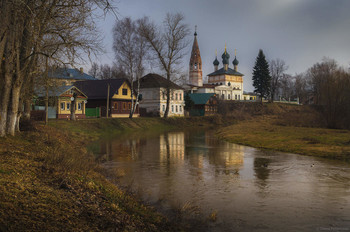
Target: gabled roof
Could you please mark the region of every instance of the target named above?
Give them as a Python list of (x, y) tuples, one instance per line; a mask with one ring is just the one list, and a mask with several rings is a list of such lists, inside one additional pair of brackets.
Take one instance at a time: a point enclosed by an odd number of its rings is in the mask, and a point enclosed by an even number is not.
[(203, 105), (207, 103), (212, 96), (215, 96), (215, 93), (192, 93), (194, 94), (189, 94), (189, 96), (196, 106), (197, 105)]
[(58, 69), (49, 71), (48, 76), (50, 77), (48, 78), (59, 79), (63, 79), (80, 80), (95, 80), (97, 79), (79, 70), (70, 68), (60, 68)]
[(238, 72), (230, 68), (227, 69), (229, 70), (226, 70), (223, 68), (220, 69), (212, 73), (208, 74), (208, 76), (213, 76), (226, 74), (227, 75), (243, 76), (245, 75), (243, 74)]
[(127, 82), (130, 88), (130, 84), (128, 80), (124, 78), (120, 78), (118, 79), (114, 79), (96, 80), (92, 80), (75, 82), (73, 86), (77, 86), (80, 89), (87, 95), (89, 99), (107, 99), (108, 91), (108, 85), (110, 86), (109, 95), (110, 98), (114, 97), (113, 96), (122, 85), (125, 82)]
[[(63, 86), (65, 85), (61, 86), (49, 88), (48, 93), (49, 96), (52, 97), (58, 97), (68, 91), (72, 89), (76, 89), (77, 90), (81, 93), (86, 97), (87, 97), (85, 93), (80, 90), (80, 89), (76, 87), (71, 85), (69, 86)], [(39, 97), (45, 97), (46, 95), (46, 89), (43, 87), (39, 87), (41, 88), (36, 88), (34, 92)]]
[(183, 89), (183, 88), (176, 84), (157, 74), (151, 73), (148, 74), (140, 79), (140, 88), (158, 88), (162, 87), (165, 88), (169, 87), (171, 89)]

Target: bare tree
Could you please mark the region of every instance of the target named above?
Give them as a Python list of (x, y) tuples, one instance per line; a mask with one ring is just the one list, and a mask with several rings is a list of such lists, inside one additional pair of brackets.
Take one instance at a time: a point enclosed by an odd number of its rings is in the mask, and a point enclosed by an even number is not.
[(280, 80), (279, 79), (279, 83), (280, 97), (286, 100), (288, 100), (293, 96), (294, 90), (294, 85), (293, 76), (292, 76), (288, 74), (283, 74)]
[[(142, 37), (146, 40), (153, 53), (155, 59), (158, 63), (160, 68), (165, 72), (166, 78), (170, 81), (174, 81), (181, 72), (180, 64), (186, 53), (185, 51), (190, 42), (186, 39), (189, 34), (189, 30), (188, 26), (184, 22), (184, 17), (181, 13), (172, 14), (168, 13), (165, 18), (162, 28), (157, 26), (146, 17), (142, 18), (139, 22), (139, 32)], [(169, 86), (166, 89), (166, 97), (167, 99), (165, 112), (164, 117), (168, 117), (170, 106), (170, 100), (171, 90)]]
[(278, 59), (272, 60), (270, 62), (270, 68), (271, 82), (270, 101), (273, 102), (275, 97), (276, 93), (278, 90), (280, 83), (285, 71), (288, 69), (288, 66), (286, 66), (285, 61), (281, 59), (277, 58)]
[(335, 60), (325, 58), (321, 63), (317, 63), (310, 68), (307, 72), (307, 74), (311, 81), (312, 87), (313, 92), (316, 99), (316, 104), (320, 105), (323, 109), (323, 113), (328, 127), (333, 128), (339, 128), (348, 123), (349, 114), (350, 110), (350, 100), (349, 96), (350, 84), (350, 74), (343, 69), (338, 66)]
[(95, 62), (93, 62), (91, 67), (89, 71), (88, 70), (88, 74), (94, 77), (95, 78), (97, 78), (97, 76), (99, 72), (99, 67), (97, 63)]
[[(144, 60), (147, 50), (144, 37), (140, 36), (137, 29), (139, 23), (134, 21), (128, 17), (116, 22), (113, 32), (114, 40), (113, 46), (115, 53), (117, 61), (120, 65), (126, 71), (126, 75), (131, 85), (131, 107), (130, 111), (129, 118), (132, 118), (138, 104), (140, 83), (139, 81), (142, 76), (144, 72)], [(134, 95), (134, 90), (136, 90), (136, 98)]]
[(93, 18), (92, 9), (94, 5), (104, 8), (111, 6), (107, 0), (27, 0), (20, 1), (16, 0), (3, 0), (0, 4), (0, 11), (3, 19), (0, 23), (0, 82), (1, 86), (0, 95), (0, 137), (5, 136), (7, 134), (14, 135), (18, 126), (24, 97), (31, 99), (33, 90), (23, 91), (23, 89), (33, 85), (24, 85), (24, 83), (32, 83), (31, 79), (36, 75), (36, 67), (41, 66), (39, 57), (47, 57), (51, 60), (55, 60), (64, 63), (69, 63), (74, 64), (82, 54), (90, 54), (98, 45), (99, 40), (96, 36)]

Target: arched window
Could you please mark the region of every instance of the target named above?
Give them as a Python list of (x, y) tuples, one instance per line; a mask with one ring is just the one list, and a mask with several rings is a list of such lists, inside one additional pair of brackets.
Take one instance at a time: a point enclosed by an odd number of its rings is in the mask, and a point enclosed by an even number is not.
[(194, 68), (196, 71), (197, 69), (197, 63), (195, 63)]

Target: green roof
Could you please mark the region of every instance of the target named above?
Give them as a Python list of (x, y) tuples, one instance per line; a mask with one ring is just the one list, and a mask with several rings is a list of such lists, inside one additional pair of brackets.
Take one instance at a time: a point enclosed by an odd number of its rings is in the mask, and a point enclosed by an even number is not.
[(194, 103), (196, 105), (203, 105), (207, 103), (209, 99), (213, 96), (215, 96), (215, 93), (192, 93), (194, 94), (189, 94), (189, 95), (191, 99)]
[(245, 75), (243, 74), (238, 72), (230, 68), (227, 69), (229, 70), (226, 70), (223, 68), (220, 69), (212, 73), (208, 74), (208, 76), (213, 76), (225, 74), (228, 75), (243, 76)]

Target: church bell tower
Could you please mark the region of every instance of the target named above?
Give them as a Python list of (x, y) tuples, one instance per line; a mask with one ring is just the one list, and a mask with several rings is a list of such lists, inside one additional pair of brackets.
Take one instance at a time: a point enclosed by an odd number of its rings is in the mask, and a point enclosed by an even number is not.
[(203, 86), (202, 69), (202, 62), (200, 54), (200, 52), (197, 40), (197, 33), (195, 28), (194, 39), (191, 55), (189, 67), (189, 84), (196, 86)]

